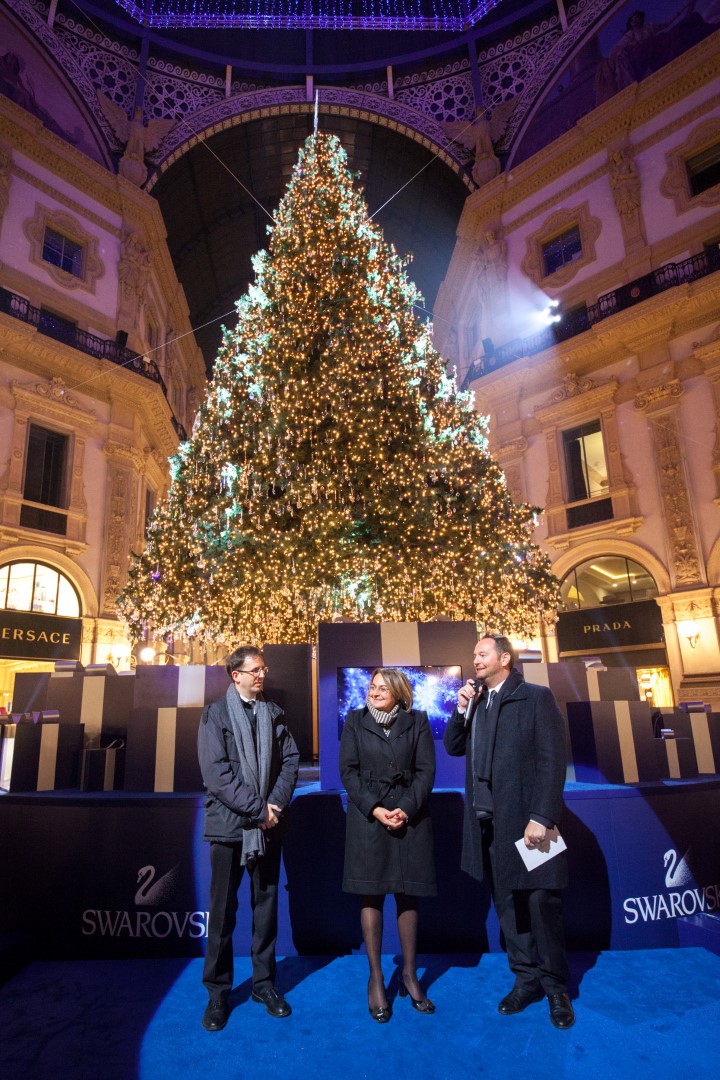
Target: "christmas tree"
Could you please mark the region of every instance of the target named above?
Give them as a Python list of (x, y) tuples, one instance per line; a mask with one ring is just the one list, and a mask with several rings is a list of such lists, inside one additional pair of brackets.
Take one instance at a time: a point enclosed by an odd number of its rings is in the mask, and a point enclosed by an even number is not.
[(171, 460), (171, 488), (148, 528), (146, 551), (134, 559), (119, 608), (136, 640), (146, 624), (156, 635), (184, 633), (214, 642), (293, 643), (313, 639), (318, 622), (346, 616), (357, 621), (429, 620), (438, 616), (478, 620), (485, 628), (529, 638), (536, 634), (539, 616), (554, 617), (558, 586), (541, 551), (531, 542), (537, 510), (512, 502), (499, 467), (488, 453), (486, 420), (475, 412), (472, 393), (460, 393), (413, 308), (421, 298), (405, 272), (406, 262), (385, 242), (349, 172), (345, 153), (334, 136), (316, 134), (307, 140), (277, 212), (268, 247), (254, 258), (255, 281), (239, 302), (237, 327), (225, 332), (210, 385), (190, 437)]

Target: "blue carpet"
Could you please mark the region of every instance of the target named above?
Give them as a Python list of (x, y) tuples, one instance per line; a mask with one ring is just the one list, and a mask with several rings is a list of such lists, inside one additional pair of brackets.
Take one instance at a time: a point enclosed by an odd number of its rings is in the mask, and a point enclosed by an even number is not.
[(0, 1076), (9, 1080), (205, 1080), (296, 1080), (336, 1076), (343, 1080), (452, 1080), (467, 1074), (489, 1080), (596, 1080), (607, 1077), (637, 1080), (702, 1080), (715, 1074), (720, 1013), (720, 957), (701, 949), (674, 949), (571, 956), (577, 1024), (565, 1033), (551, 1027), (544, 1001), (516, 1017), (500, 1017), (495, 1006), (512, 984), (504, 955), (425, 957), (420, 978), (438, 1007), (435, 1016), (422, 1016), (397, 997), (392, 956), (383, 961), (394, 1013), (388, 1025), (375, 1025), (368, 1015), (364, 996), (368, 969), (363, 955), (334, 958), (289, 958), (279, 963), (277, 984), (286, 994), (294, 1009), (291, 1019), (275, 1020), (249, 998), (250, 959), (238, 957), (232, 1014), (226, 1030), (210, 1035), (199, 1026), (206, 998), (201, 982), (202, 959), (31, 963), (0, 988)]

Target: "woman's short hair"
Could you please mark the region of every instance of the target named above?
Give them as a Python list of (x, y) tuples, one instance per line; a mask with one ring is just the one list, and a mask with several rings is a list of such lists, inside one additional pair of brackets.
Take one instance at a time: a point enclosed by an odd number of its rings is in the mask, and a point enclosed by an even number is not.
[(372, 683), (376, 675), (380, 675), (398, 703), (406, 710), (411, 710), (413, 702), (413, 692), (412, 687), (406, 675), (400, 669), (385, 667), (378, 667), (372, 673), (370, 682)]

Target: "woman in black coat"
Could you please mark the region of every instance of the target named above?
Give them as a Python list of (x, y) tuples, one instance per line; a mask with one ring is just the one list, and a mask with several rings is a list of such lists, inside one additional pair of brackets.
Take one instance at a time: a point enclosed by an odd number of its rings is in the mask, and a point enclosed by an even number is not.
[(426, 1014), (436, 1010), (420, 988), (416, 972), (417, 896), (436, 895), (432, 827), (427, 805), (435, 777), (435, 747), (426, 712), (412, 710), (413, 691), (405, 675), (393, 667), (374, 670), (365, 708), (348, 712), (340, 742), (340, 774), (348, 795), (343, 891), (361, 894), (361, 925), (370, 967), (368, 1002), (371, 1017), (381, 1024), (390, 1019), (381, 966), (384, 897), (390, 892), (395, 895), (403, 964), (399, 991), (401, 998), (409, 994), (414, 1008)]

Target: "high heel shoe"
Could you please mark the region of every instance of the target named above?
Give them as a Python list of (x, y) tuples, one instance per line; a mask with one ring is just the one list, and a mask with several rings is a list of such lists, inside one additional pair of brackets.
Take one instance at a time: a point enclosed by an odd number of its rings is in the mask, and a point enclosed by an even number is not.
[(404, 978), (401, 973), (399, 980), (399, 994), (400, 998), (409, 997), (412, 1007), (418, 1012), (429, 1015), (435, 1013), (435, 1005), (429, 998), (415, 999), (410, 993), (404, 981)]
[[(386, 1023), (390, 1020), (392, 1013), (389, 1005), (373, 1007), (368, 1001), (368, 1008), (371, 1018), (376, 1022), (382, 1024)], [(368, 995), (370, 990), (370, 982), (368, 985)]]

